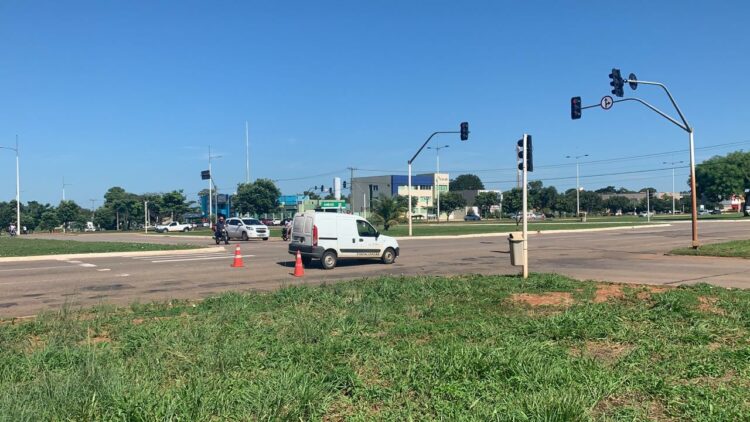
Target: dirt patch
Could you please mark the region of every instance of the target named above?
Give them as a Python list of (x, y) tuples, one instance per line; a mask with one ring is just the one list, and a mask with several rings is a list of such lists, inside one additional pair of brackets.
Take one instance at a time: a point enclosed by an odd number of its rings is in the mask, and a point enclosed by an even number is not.
[(619, 299), (625, 297), (621, 285), (613, 284), (605, 284), (599, 286), (594, 294), (593, 303), (601, 303), (606, 302), (610, 299), (615, 298)]
[(678, 381), (678, 384), (683, 385), (694, 385), (707, 386), (712, 388), (716, 388), (723, 385), (739, 381), (746, 383), (748, 382), (742, 378), (742, 380), (738, 379), (737, 373), (733, 370), (729, 370), (723, 375), (719, 377), (714, 377), (708, 376), (692, 378)]
[(656, 294), (664, 292), (668, 290), (668, 288), (647, 286), (641, 286), (647, 290), (639, 292), (636, 295), (637, 298), (643, 300), (649, 300), (653, 294)]
[(701, 296), (698, 298), (699, 302), (698, 309), (702, 312), (706, 313), (710, 313), (720, 315), (725, 315), (726, 313), (724, 310), (716, 305), (717, 299), (718, 298)]
[(628, 407), (642, 410), (647, 418), (658, 421), (673, 421), (676, 420), (667, 416), (665, 408), (663, 404), (657, 401), (651, 400), (639, 393), (625, 393), (623, 394), (615, 394), (601, 399), (592, 410), (592, 416), (598, 419), (604, 416), (613, 415), (618, 408)]
[(550, 293), (530, 294), (528, 293), (514, 294), (510, 296), (510, 300), (517, 303), (524, 303), (533, 307), (540, 306), (559, 306), (566, 307), (571, 306), (575, 302), (571, 294), (567, 292), (548, 292)]
[(628, 354), (633, 349), (632, 345), (613, 342), (597, 341), (587, 341), (583, 348), (571, 348), (570, 355), (591, 357), (607, 365), (610, 365), (615, 363), (622, 357)]
[(87, 334), (87, 338), (79, 343), (82, 344), (92, 344), (109, 343), (113, 342), (106, 331), (96, 332), (92, 329), (88, 327)]
[(26, 348), (26, 353), (32, 353), (38, 350), (42, 349), (46, 346), (46, 342), (38, 335), (33, 335), (28, 338), (28, 344)]

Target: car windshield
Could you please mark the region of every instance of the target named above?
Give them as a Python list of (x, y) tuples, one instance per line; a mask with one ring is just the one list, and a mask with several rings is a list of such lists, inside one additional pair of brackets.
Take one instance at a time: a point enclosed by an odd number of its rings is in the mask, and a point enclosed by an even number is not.
[(244, 219), (242, 220), (245, 225), (252, 225), (250, 226), (258, 225), (262, 225), (262, 224), (259, 220), (255, 219)]

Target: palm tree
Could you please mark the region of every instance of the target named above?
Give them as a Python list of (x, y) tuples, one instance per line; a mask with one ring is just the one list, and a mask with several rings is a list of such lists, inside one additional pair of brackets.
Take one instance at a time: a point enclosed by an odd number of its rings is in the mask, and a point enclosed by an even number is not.
[(392, 226), (397, 225), (402, 216), (404, 208), (395, 197), (387, 197), (382, 194), (374, 203), (372, 207), (372, 212), (374, 213), (373, 220), (378, 224), (382, 224), (386, 232)]

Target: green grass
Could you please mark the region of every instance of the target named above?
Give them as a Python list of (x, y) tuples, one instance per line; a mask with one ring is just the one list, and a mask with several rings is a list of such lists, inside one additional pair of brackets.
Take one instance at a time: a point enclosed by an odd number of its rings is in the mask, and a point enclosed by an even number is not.
[(30, 239), (22, 237), (4, 237), (0, 239), (0, 257), (11, 257), (64, 254), (89, 253), (112, 252), (151, 251), (163, 250), (194, 249), (199, 247), (192, 245), (179, 245), (136, 243), (104, 242), (89, 242), (65, 240)]
[(736, 240), (725, 242), (705, 245), (701, 246), (697, 249), (689, 248), (681, 248), (675, 249), (670, 252), (671, 254), (682, 255), (730, 257), (750, 258), (750, 240)]
[[(437, 224), (433, 223), (425, 223), (413, 224), (413, 236), (463, 235), (468, 234), (502, 233), (522, 230), (522, 225), (510, 220), (479, 222), (454, 222)], [(648, 224), (644, 221), (622, 222), (592, 222), (582, 223), (574, 221), (567, 221), (549, 220), (545, 222), (529, 222), (528, 231), (567, 230), (620, 227), (628, 227)], [(408, 227), (405, 223), (392, 227), (387, 231), (382, 230), (382, 226), (377, 228), (384, 234), (391, 236), (408, 236)]]
[[(103, 307), (81, 312), (65, 309), (29, 320), (0, 323), (0, 421), (70, 420), (435, 420), (483, 420), (553, 421), (600, 420), (745, 420), (750, 412), (750, 336), (750, 292), (701, 286), (676, 288), (642, 297), (646, 287), (623, 288), (624, 295), (599, 304), (592, 300), (598, 285), (554, 275), (533, 275), (526, 283), (516, 277), (467, 276), (452, 278), (419, 277), (360, 280), (317, 287), (292, 287), (266, 294), (229, 293), (196, 303), (135, 304), (128, 308)], [(510, 299), (514, 293), (538, 294), (565, 291), (576, 301), (569, 307), (534, 307)]]

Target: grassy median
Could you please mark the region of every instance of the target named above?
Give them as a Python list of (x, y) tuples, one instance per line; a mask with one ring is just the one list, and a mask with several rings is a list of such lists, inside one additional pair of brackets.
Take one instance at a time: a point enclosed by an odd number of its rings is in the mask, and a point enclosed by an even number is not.
[(171, 250), (194, 249), (199, 247), (192, 245), (176, 245), (141, 243), (107, 242), (91, 242), (64, 240), (38, 239), (31, 239), (20, 236), (14, 238), (6, 237), (0, 239), (0, 257), (12, 257), (65, 254), (112, 252), (154, 251), (163, 250)]
[(670, 252), (671, 254), (682, 255), (708, 256), (729, 257), (750, 258), (750, 240), (737, 240), (735, 241), (731, 241), (719, 243), (703, 245), (697, 249), (689, 248), (681, 248), (675, 249)]
[(65, 310), (26, 321), (0, 322), (0, 420), (344, 420), (600, 420), (743, 420), (750, 412), (748, 394), (750, 371), (750, 292), (702, 286), (666, 289), (581, 282), (554, 275), (533, 275), (526, 283), (516, 277), (491, 276), (383, 278), (316, 287), (291, 287), (267, 294), (227, 294), (195, 303), (176, 302), (82, 311)]

